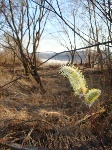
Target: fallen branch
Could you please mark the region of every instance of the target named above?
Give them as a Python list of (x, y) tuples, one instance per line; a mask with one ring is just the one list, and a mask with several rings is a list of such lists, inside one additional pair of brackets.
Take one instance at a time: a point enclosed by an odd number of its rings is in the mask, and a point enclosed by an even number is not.
[(82, 119), (76, 122), (74, 125), (78, 125), (80, 123), (84, 121), (86, 121), (86, 120), (91, 118), (91, 116), (95, 116), (93, 117), (96, 118), (100, 116), (100, 114), (104, 113), (106, 110), (103, 108), (98, 111), (99, 112), (93, 113), (90, 115), (89, 114), (87, 115)]
[(52, 149), (45, 148), (41, 148), (30, 146), (26, 146), (28, 145), (24, 146), (23, 146), (19, 144), (10, 142), (10, 143), (2, 139), (0, 139), (0, 145), (5, 146), (14, 150), (54, 150)]
[(21, 76), (9, 82), (2, 86), (0, 86), (0, 89), (3, 88), (8, 85), (22, 78), (24, 76)]

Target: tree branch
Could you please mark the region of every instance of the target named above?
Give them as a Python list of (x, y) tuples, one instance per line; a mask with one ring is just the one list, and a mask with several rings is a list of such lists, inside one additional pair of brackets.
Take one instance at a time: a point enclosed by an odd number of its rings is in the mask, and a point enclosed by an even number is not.
[(59, 53), (57, 53), (45, 61), (36, 67), (39, 67), (47, 62), (53, 58), (63, 53), (74, 51), (77, 51), (85, 49), (94, 47), (107, 44), (110, 43), (112, 43), (112, 40), (104, 42), (101, 43), (99, 42), (93, 45), (88, 46), (79, 48), (72, 50), (67, 51), (63, 51)]

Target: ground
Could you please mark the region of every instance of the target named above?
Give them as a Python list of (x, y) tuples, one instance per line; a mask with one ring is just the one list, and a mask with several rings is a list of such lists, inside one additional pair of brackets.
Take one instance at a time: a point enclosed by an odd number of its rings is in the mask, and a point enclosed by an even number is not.
[(32, 150), (42, 149), (63, 150), (101, 150), (103, 146), (107, 150), (111, 150), (112, 148), (112, 86), (109, 79), (109, 75), (106, 70), (102, 72), (101, 71), (88, 69), (83, 70), (83, 73), (86, 79), (89, 88), (97, 88), (102, 91), (101, 95), (98, 101), (95, 102), (91, 109), (91, 114), (82, 99), (74, 95), (74, 92), (68, 80), (59, 73), (60, 67), (59, 65), (44, 65), (39, 68), (39, 73), (46, 92), (42, 92), (39, 87), (31, 76), (27, 77), (23, 77), (15, 81), (21, 75), (17, 74), (13, 75), (10, 65), (1, 65), (0, 80), (0, 139), (0, 143), (1, 149), (5, 150), (16, 149), (26, 149), (27, 147)]

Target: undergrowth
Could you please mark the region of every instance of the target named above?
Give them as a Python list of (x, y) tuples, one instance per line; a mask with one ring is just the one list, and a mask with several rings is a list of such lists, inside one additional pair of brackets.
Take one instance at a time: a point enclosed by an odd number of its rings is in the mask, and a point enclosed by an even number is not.
[[(35, 82), (31, 77), (27, 78), (23, 78), (16, 81), (0, 89), (0, 145), (0, 149), (12, 149), (15, 143), (22, 147), (24, 150), (26, 147), (30, 147), (33, 149), (49, 149), (58, 150), (56, 149), (65, 150), (99, 150), (103, 148), (97, 138), (97, 134), (94, 127), (91, 123), (91, 114), (87, 113), (88, 111), (88, 105), (81, 101), (79, 96), (74, 96), (74, 91), (71, 86), (68, 80), (59, 74), (60, 67), (53, 68), (48, 66), (43, 68), (39, 71), (42, 81), (47, 92), (43, 94), (39, 89)], [(92, 106), (92, 116), (93, 116), (103, 143), (106, 150), (112, 150), (112, 133), (111, 128), (112, 124), (112, 120), (111, 116), (112, 112), (112, 88), (109, 81), (108, 74), (105, 72), (101, 73), (101, 72), (85, 70), (84, 75), (90, 89), (94, 88), (97, 89), (101, 89), (101, 95), (98, 100)], [(5, 66), (6, 73), (0, 75), (0, 87), (7, 83), (11, 81), (12, 75), (9, 66), (7, 69)], [(17, 150), (17, 145), (15, 145)], [(14, 78), (19, 77), (15, 76)]]

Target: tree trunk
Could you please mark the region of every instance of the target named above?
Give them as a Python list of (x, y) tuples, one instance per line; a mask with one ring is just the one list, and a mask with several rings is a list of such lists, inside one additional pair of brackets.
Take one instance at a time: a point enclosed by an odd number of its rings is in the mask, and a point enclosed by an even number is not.
[(35, 80), (40, 86), (40, 89), (44, 92), (46, 92), (44, 88), (39, 75), (36, 68), (34, 68), (36, 67), (32, 65), (31, 68), (31, 74)]
[(91, 56), (92, 55), (88, 54), (88, 67), (91, 67)]
[(71, 64), (75, 64), (74, 63), (75, 51), (72, 51), (71, 56)]
[(99, 58), (99, 62), (98, 62), (100, 66), (100, 69), (102, 72), (103, 68), (103, 64), (102, 59), (103, 61), (102, 56), (102, 54), (100, 49), (98, 45), (97, 47), (97, 51), (99, 55), (98, 60)]

